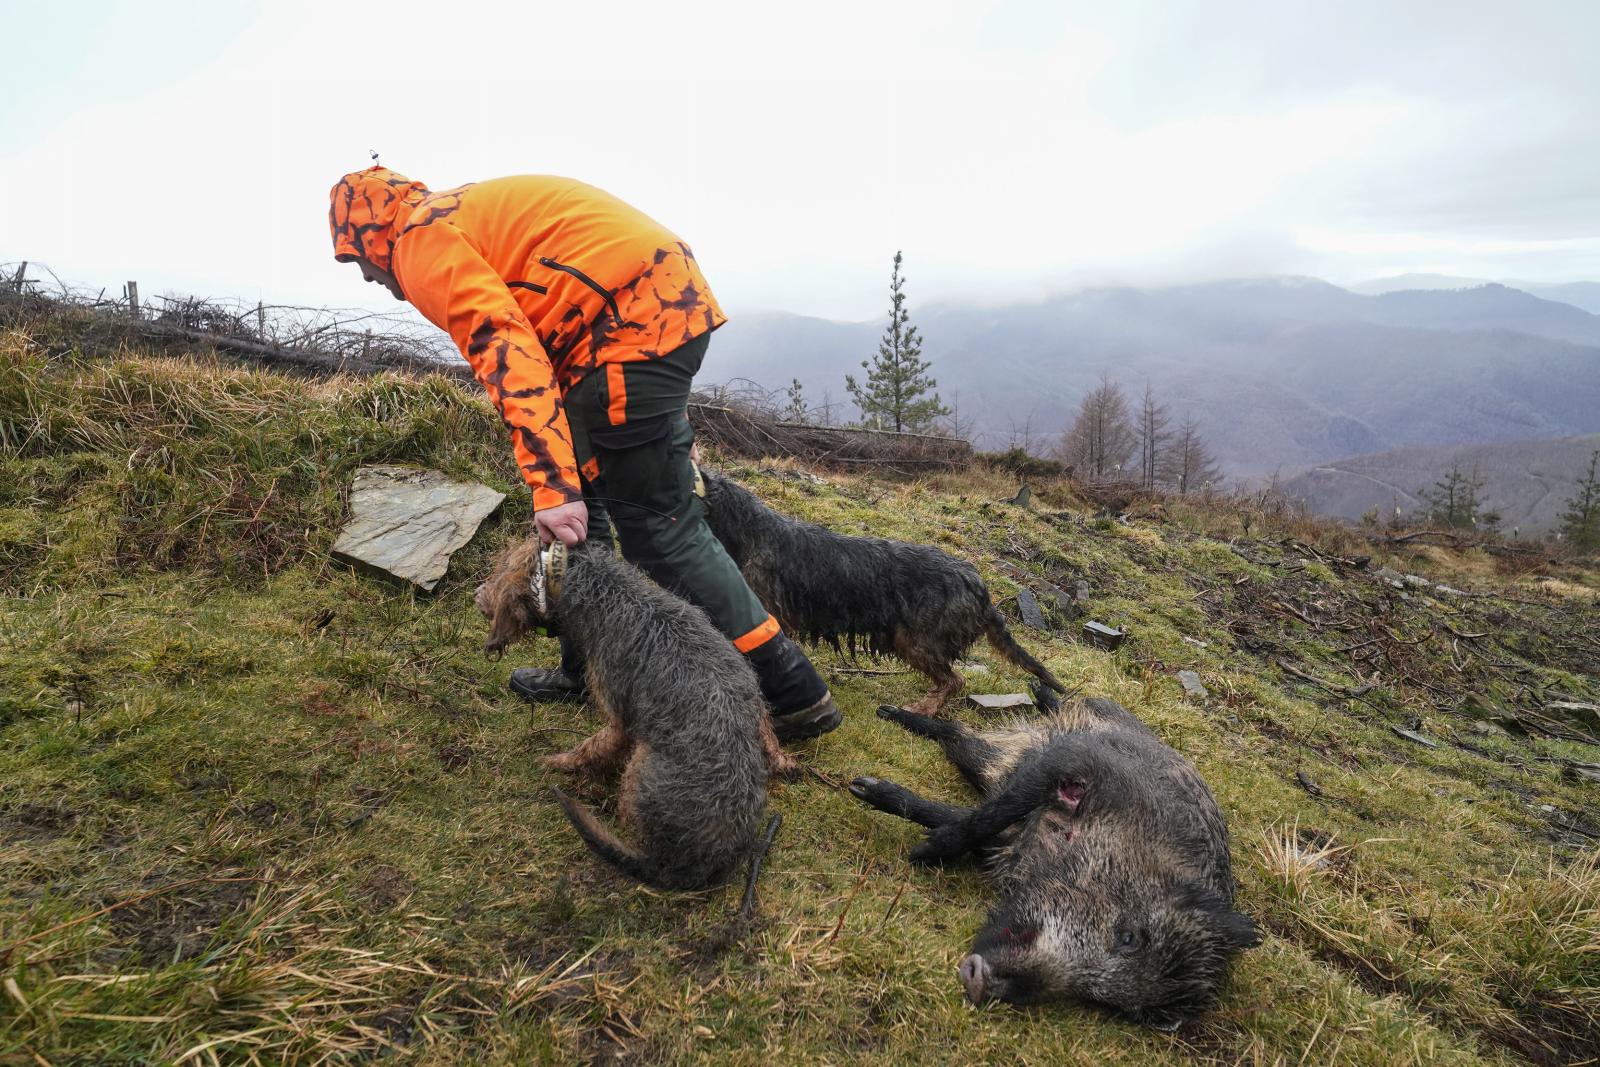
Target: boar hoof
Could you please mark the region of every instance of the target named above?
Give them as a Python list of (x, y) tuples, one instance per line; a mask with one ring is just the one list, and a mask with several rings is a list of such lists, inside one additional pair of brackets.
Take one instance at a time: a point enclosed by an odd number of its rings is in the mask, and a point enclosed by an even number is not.
[(863, 800), (870, 800), (872, 794), (881, 783), (879, 779), (868, 777), (860, 777), (853, 780), (849, 787), (850, 793)]

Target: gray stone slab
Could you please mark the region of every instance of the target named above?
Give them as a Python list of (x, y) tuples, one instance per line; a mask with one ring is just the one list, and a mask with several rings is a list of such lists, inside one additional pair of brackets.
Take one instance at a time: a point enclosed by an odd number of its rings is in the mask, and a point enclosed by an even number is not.
[(1202, 682), (1198, 673), (1192, 670), (1182, 670), (1177, 673), (1177, 678), (1186, 694), (1203, 698), (1209, 697), (1209, 692)]
[(971, 707), (984, 711), (996, 711), (1033, 706), (1033, 700), (1029, 695), (1020, 693), (1012, 694), (970, 694), (965, 698)]
[(1099, 622), (1091, 620), (1084, 624), (1083, 631), (1086, 638), (1092, 643), (1106, 650), (1114, 650), (1121, 645), (1126, 636), (1124, 632)]
[(484, 520), (502, 504), (505, 495), (478, 483), (454, 481), (439, 471), (412, 467), (384, 465), (364, 467), (357, 471), (350, 492), (350, 517), (332, 550), (336, 558), (385, 572), (430, 592), (446, 572), (451, 555), (470, 540)]
[(1017, 595), (1018, 608), (1022, 619), (1025, 624), (1034, 629), (1043, 631), (1049, 628), (1040, 605), (1033, 593), (1026, 589), (1022, 589)]

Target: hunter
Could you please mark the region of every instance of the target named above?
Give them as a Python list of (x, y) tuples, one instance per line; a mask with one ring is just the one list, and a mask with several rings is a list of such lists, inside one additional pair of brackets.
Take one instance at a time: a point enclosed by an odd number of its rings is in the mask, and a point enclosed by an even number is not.
[[(761, 604), (708, 526), (690, 458), (694, 438), (685, 407), (713, 331), (726, 321), (688, 245), (642, 212), (597, 188), (565, 177), (508, 176), (436, 192), (387, 168), (375, 166), (343, 176), (331, 191), (330, 223), (336, 260), (358, 264), (365, 280), (381, 284), (451, 335), (510, 432), (515, 458), (532, 493), (534, 524), (542, 541), (574, 545), (590, 538), (610, 544), (613, 524), (623, 555), (664, 588), (700, 607), (753, 666), (782, 741), (816, 736), (835, 728), (842, 717), (818, 671)], [(514, 669), (510, 689), (529, 701), (584, 698), (583, 666), (570, 642), (562, 641), (559, 667)]]

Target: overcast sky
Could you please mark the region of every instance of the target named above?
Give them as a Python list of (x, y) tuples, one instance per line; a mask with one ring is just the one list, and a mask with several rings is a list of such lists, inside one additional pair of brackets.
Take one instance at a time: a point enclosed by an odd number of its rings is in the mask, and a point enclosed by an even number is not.
[(619, 194), (675, 230), (694, 247), (729, 311), (775, 308), (848, 319), (878, 315), (894, 250), (904, 249), (912, 305), (941, 298), (1004, 299), (1089, 284), (1303, 273), (1343, 283), (1410, 270), (1549, 281), (1600, 278), (1600, 2), (1124, 2), (710, 3), (326, 3), (96, 4), (0, 0), (0, 260), (42, 260), (73, 282), (268, 300), (349, 306), (378, 302), (352, 267), (332, 261), (326, 223), (327, 188), (377, 147), (385, 164), (438, 188), (513, 172), (570, 174)]

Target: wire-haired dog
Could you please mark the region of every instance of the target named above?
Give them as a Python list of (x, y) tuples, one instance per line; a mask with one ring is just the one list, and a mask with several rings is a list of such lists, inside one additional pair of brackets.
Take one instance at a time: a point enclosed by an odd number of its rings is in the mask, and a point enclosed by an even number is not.
[(508, 551), (477, 595), (477, 606), (492, 623), (484, 650), (496, 653), (530, 630), (553, 627), (568, 636), (585, 656), (588, 694), (605, 719), (602, 729), (570, 751), (546, 759), (556, 769), (596, 775), (623, 766), (617, 813), (639, 836), (638, 848), (624, 843), (585, 806), (554, 790), (567, 816), (590, 850), (631, 878), (665, 889), (701, 888), (723, 882), (740, 861), (753, 856), (771, 774), (792, 774), (795, 764), (780, 751), (756, 677), (747, 662), (700, 610), (664, 591), (603, 547), (587, 544), (570, 549), (564, 572), (547, 580), (537, 537)]
[(982, 636), (1006, 659), (1061, 694), (1067, 690), (1047, 668), (1017, 643), (974, 566), (932, 547), (878, 538), (849, 536), (775, 513), (746, 489), (722, 475), (702, 469), (709, 525), (758, 598), (787, 633), (809, 640), (854, 647), (863, 642), (873, 654), (894, 654), (930, 678), (935, 688), (910, 707), (929, 714), (964, 687), (954, 663)]

